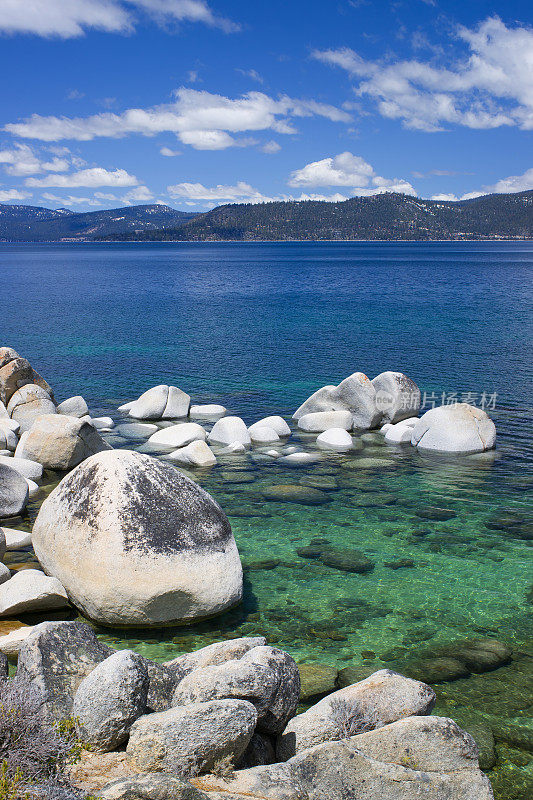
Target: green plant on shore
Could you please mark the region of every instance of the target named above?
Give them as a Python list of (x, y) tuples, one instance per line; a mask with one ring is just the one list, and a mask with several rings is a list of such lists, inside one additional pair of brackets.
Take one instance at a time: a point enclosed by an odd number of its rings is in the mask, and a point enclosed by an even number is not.
[(81, 757), (81, 745), (76, 736), (74, 720), (69, 719), (58, 723), (49, 719), (44, 708), (41, 694), (31, 683), (20, 679), (8, 680), (0, 680), (0, 800), (78, 800), (85, 798), (84, 794), (71, 785), (69, 778), (70, 767)]

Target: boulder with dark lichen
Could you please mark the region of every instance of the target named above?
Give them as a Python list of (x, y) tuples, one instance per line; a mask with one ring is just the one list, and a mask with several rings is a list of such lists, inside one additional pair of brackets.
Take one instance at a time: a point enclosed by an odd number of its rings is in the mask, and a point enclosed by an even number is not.
[(208, 493), (173, 467), (138, 452), (118, 450), (100, 453), (86, 460), (64, 478), (43, 503), (33, 528), (33, 543), (36, 554), (46, 572), (58, 578), (65, 587), (72, 602), (87, 616), (103, 625), (152, 627), (184, 623), (218, 614), (240, 601), (242, 594), (242, 567), (229, 521), (220, 507)]
[(45, 622), (36, 626), (24, 641), (20, 649), (18, 660), (17, 679), (31, 681), (42, 695), (45, 709), (56, 719), (65, 719), (71, 715), (74, 696), (81, 681), (101, 662), (115, 651), (99, 642), (94, 632), (88, 625), (78, 622)]

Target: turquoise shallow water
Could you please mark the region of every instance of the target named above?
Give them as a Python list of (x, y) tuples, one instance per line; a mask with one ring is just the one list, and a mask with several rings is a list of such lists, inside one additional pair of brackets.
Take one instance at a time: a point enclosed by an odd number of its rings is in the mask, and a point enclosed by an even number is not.
[[(0, 326), (0, 339), (28, 357), (62, 397), (82, 393), (93, 411), (122, 419), (115, 407), (157, 383), (174, 383), (189, 392), (195, 402), (220, 402), (250, 423), (272, 412), (289, 416), (304, 398), (324, 383), (335, 383), (358, 369), (372, 376), (386, 369), (399, 369), (412, 377), (431, 401), (441, 402), (442, 392), (471, 393), (471, 400), (492, 397), (498, 439), (495, 453), (460, 458), (424, 457), (409, 447), (390, 447), (375, 433), (359, 437), (363, 449), (348, 456), (324, 455), (317, 464), (285, 468), (256, 448), (243, 456), (222, 457), (213, 469), (190, 474), (215, 496), (230, 518), (245, 568), (244, 604), (219, 618), (185, 629), (101, 633), (104, 639), (160, 660), (226, 637), (261, 633), (302, 661), (317, 661), (364, 670), (388, 666), (400, 669), (424, 652), (474, 636), (494, 637), (520, 647), (531, 638), (531, 567), (533, 462), (531, 451), (531, 345), (533, 243), (332, 243), (224, 245), (0, 245), (0, 263), (7, 300)], [(481, 679), (477, 701), (459, 681), (454, 684), (457, 704), (485, 706), (525, 725), (532, 709), (522, 682), (509, 703), (511, 675), (486, 699), (491, 676)], [(268, 501), (264, 495), (270, 485), (305, 485), (323, 492), (320, 505)], [(363, 575), (323, 563), (318, 556), (327, 547), (349, 556), (360, 550), (374, 565)], [(143, 441), (125, 440), (113, 433), (108, 436), (115, 447), (143, 447)], [(290, 443), (312, 450), (313, 440), (295, 432)]]

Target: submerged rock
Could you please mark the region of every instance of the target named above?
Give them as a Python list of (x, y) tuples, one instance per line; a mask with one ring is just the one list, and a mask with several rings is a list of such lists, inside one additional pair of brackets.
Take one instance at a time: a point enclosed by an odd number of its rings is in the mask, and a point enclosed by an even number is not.
[(54, 575), (63, 583), (73, 603), (87, 616), (105, 625), (132, 626), (157, 626), (177, 624), (214, 615), (239, 602), (242, 594), (242, 567), (229, 521), (222, 510), (208, 493), (173, 467), (141, 453), (116, 450), (98, 454), (86, 460), (62, 480), (41, 506), (33, 531), (33, 543), (36, 554), (47, 573)]
[(262, 496), (267, 500), (275, 502), (287, 502), (308, 505), (322, 505), (330, 502), (330, 497), (324, 492), (307, 486), (287, 484), (281, 484), (263, 488)]
[(359, 550), (354, 549), (338, 550), (329, 548), (321, 551), (320, 556), (321, 561), (326, 565), (342, 571), (351, 572), (362, 574), (368, 573), (374, 569), (375, 563)]

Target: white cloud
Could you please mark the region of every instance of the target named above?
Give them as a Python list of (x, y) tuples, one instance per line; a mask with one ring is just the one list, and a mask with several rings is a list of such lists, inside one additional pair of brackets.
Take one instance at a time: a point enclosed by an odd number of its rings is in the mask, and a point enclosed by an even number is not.
[(530, 168), (520, 175), (514, 175), (503, 178), (491, 185), (485, 185), (479, 190), (475, 190), (462, 195), (460, 199), (463, 200), (472, 199), (489, 194), (498, 194), (515, 193), (533, 190), (533, 168)]
[(69, 169), (70, 165), (68, 159), (56, 157), (48, 160), (44, 160), (36, 155), (34, 151), (28, 145), (22, 144), (16, 144), (13, 148), (0, 151), (0, 164), (5, 165), (5, 172), (13, 176), (25, 176), (45, 172), (63, 172)]
[(349, 152), (345, 152), (336, 156), (309, 163), (302, 168), (292, 172), (288, 184), (295, 187), (304, 186), (338, 186), (351, 187), (351, 195), (368, 196), (386, 192), (397, 192), (416, 196), (416, 192), (410, 183), (402, 179), (389, 179), (376, 175), (373, 167), (360, 156), (356, 156)]
[(262, 152), (269, 154), (273, 154), (278, 152), (282, 149), (280, 144), (274, 140), (270, 140), (264, 144), (261, 148)]
[(171, 196), (183, 198), (190, 200), (202, 201), (209, 200), (219, 201), (230, 200), (249, 201), (253, 198), (262, 196), (260, 192), (245, 182), (240, 181), (235, 185), (218, 185), (210, 189), (199, 183), (184, 183), (168, 186), (167, 189)]
[(137, 178), (129, 174), (126, 170), (120, 169), (109, 171), (101, 167), (95, 167), (82, 170), (66, 175), (48, 175), (42, 178), (30, 178), (26, 179), (25, 184), (30, 187), (60, 187), (64, 188), (93, 187), (107, 186), (114, 187), (121, 187), (134, 186), (139, 183)]
[(533, 168), (530, 168), (521, 175), (514, 175), (499, 180), (495, 184), (488, 188), (491, 193), (506, 193), (521, 192), (533, 189)]
[(94, 29), (112, 33), (127, 34), (133, 32), (140, 21), (137, 11), (147, 15), (160, 25), (168, 26), (169, 23), (196, 22), (219, 28), (226, 32), (232, 32), (240, 29), (239, 25), (215, 14), (204, 0), (0, 0), (0, 31), (9, 34), (32, 34), (44, 37), (74, 38), (84, 35), (87, 30)]
[(217, 130), (191, 130), (185, 131), (178, 135), (183, 144), (189, 145), (198, 150), (222, 150), (237, 144), (237, 141), (225, 131)]
[(173, 150), (172, 149), (165, 146), (161, 147), (159, 152), (162, 156), (169, 157), (174, 157), (180, 155), (181, 155), (181, 151)]
[(523, 129), (533, 129), (533, 29), (525, 26), (508, 27), (497, 17), (490, 17), (473, 29), (459, 27), (456, 38), (467, 47), (466, 58), (439, 66), (418, 60), (376, 61), (366, 60), (349, 48), (314, 52), (314, 57), (323, 62), (343, 69), (359, 81), (355, 89), (358, 96), (371, 98), (376, 104), (381, 115), (387, 118), (400, 120), (407, 127), (430, 132), (442, 130), (445, 125), (453, 124), (480, 129), (486, 129), (504, 126), (517, 126)]
[(432, 200), (439, 201), (456, 201), (459, 199), (455, 194), (451, 193), (442, 193), (441, 194), (433, 195), (430, 199)]
[(248, 77), (257, 82), (263, 85), (264, 81), (262, 76), (254, 69), (247, 70), (236, 68), (236, 71), (246, 77)]
[(142, 204), (151, 202), (154, 198), (153, 194), (146, 186), (142, 185), (131, 190), (121, 197), (120, 200), (127, 205)]
[(222, 149), (239, 143), (230, 134), (271, 129), (288, 135), (297, 132), (287, 119), (290, 115), (298, 117), (316, 115), (325, 117), (333, 121), (351, 121), (349, 113), (326, 104), (305, 100), (293, 99), (284, 96), (276, 100), (261, 92), (250, 92), (236, 99), (183, 87), (176, 91), (175, 102), (144, 109), (132, 108), (118, 114), (107, 112), (84, 118), (75, 118), (34, 115), (25, 121), (6, 125), (5, 130), (20, 137), (52, 142), (67, 139), (85, 141), (100, 137), (118, 138), (131, 134), (150, 136), (165, 132), (173, 132), (181, 141), (199, 149)]
[(208, 204), (212, 206), (216, 204), (229, 202), (236, 203), (263, 203), (281, 201), (293, 201), (322, 200), (332, 202), (337, 202), (349, 199), (344, 195), (337, 193), (330, 195), (302, 193), (298, 196), (287, 194), (272, 196), (265, 195), (257, 189), (242, 180), (234, 185), (219, 185), (212, 187), (207, 187), (199, 183), (182, 183), (167, 187), (167, 191), (175, 199), (179, 198), (184, 200), (186, 205)]
[(23, 200), (29, 197), (31, 197), (31, 193), (20, 191), (15, 189), (1, 190), (0, 188), (0, 202), (8, 202), (14, 200)]
[(345, 152), (339, 155), (312, 162), (300, 169), (293, 172), (289, 181), (289, 185), (294, 186), (364, 186), (368, 185), (370, 179), (374, 174), (373, 168), (359, 156), (355, 156), (349, 152)]
[(171, 22), (200, 22), (212, 27), (217, 27), (227, 33), (237, 32), (241, 29), (240, 25), (230, 20), (215, 14), (204, 0), (125, 0), (125, 2), (140, 8), (152, 16), (161, 24), (165, 25)]

